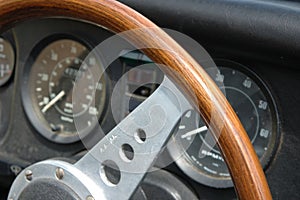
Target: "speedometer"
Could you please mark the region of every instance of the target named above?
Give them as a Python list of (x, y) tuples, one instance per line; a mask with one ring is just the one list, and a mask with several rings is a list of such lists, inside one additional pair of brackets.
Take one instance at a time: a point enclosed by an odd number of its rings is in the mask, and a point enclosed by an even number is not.
[[(266, 86), (254, 73), (242, 66), (236, 63), (226, 62), (222, 62), (218, 71), (211, 74), (212, 78), (223, 86), (219, 86), (225, 93), (226, 97), (238, 116), (246, 131), (254, 147), (263, 167), (266, 167), (274, 152), (275, 148), (276, 139), (278, 135), (277, 122), (277, 114), (275, 105), (272, 97)], [(183, 115), (182, 119), (178, 124), (175, 135), (173, 136), (174, 144), (169, 147), (169, 152), (183, 172), (196, 181), (205, 185), (218, 188), (224, 188), (233, 186), (226, 164), (215, 141), (199, 115), (194, 110), (189, 110)]]
[[(96, 84), (93, 76), (94, 70), (102, 68), (101, 62), (97, 61), (96, 56), (89, 56), (88, 60), (84, 60), (90, 51), (87, 46), (77, 41), (69, 39), (60, 39), (49, 44), (38, 52), (32, 64), (28, 68), (25, 75), (28, 79), (24, 87), (23, 96), (26, 112), (33, 125), (43, 136), (52, 141), (59, 143), (69, 143), (77, 141), (80, 139), (74, 123), (74, 117), (82, 117), (82, 119), (90, 119), (82, 122), (81, 127), (85, 127), (80, 136), (83, 137), (90, 131), (99, 118), (104, 109), (106, 92), (106, 81), (104, 75)], [(77, 79), (81, 79), (84, 84), (80, 86), (81, 95), (80, 98), (72, 99), (73, 91)]]

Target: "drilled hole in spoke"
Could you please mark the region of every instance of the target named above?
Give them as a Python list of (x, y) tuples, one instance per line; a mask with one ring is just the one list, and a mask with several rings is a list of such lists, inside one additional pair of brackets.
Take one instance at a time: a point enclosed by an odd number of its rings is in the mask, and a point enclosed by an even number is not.
[(143, 129), (139, 129), (135, 132), (134, 136), (135, 140), (139, 143), (144, 143), (146, 140), (146, 134), (144, 130)]
[(134, 151), (131, 145), (127, 144), (123, 144), (120, 150), (120, 157), (126, 162), (131, 162), (129, 161), (133, 160), (134, 156)]
[(110, 160), (107, 160), (103, 162), (100, 169), (100, 175), (105, 184), (109, 186), (115, 186), (119, 183), (121, 178), (121, 174), (120, 170), (118, 166), (114, 161)]

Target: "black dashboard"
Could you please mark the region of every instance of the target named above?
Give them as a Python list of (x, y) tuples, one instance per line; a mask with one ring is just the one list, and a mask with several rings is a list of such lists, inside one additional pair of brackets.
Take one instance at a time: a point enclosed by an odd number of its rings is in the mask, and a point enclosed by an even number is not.
[[(102, 27), (84, 21), (56, 17), (25, 21), (1, 35), (0, 46), (0, 62), (6, 59), (11, 59), (0, 70), (0, 169), (1, 199), (6, 199), (7, 190), (18, 173), (32, 163), (51, 158), (62, 159), (73, 162), (79, 159), (84, 153), (128, 114), (156, 90), (163, 79), (163, 75), (151, 60), (138, 51), (133, 51), (123, 48), (119, 53), (119, 57), (104, 70), (102, 77), (93, 84), (87, 84), (78, 103), (80, 109), (76, 110), (72, 101), (72, 90), (78, 77), (85, 77), (88, 83), (94, 73), (92, 66), (101, 67), (105, 61), (99, 61), (97, 56), (89, 55), (93, 48), (113, 35)], [(239, 1), (197, 0), (180, 1), (174, 0), (158, 1), (138, 1), (124, 0), (123, 2), (137, 10), (161, 27), (176, 30), (194, 39), (203, 46), (219, 68), (217, 72), (212, 72), (212, 78), (219, 82), (226, 93), (229, 101), (237, 111), (260, 158), (274, 199), (300, 199), (300, 181), (299, 165), (300, 137), (299, 130), (300, 72), (298, 55), (300, 51), (300, 10), (298, 4), (278, 1)], [(189, 144), (183, 155), (184, 159), (176, 159), (176, 147), (167, 147), (154, 165), (169, 172), (194, 193), (198, 199), (235, 199), (236, 196), (225, 165), (216, 148), (211, 152), (201, 151), (205, 158), (201, 157), (196, 143), (210, 145), (202, 136), (196, 138), (194, 130), (206, 131), (197, 114), (191, 112), (185, 114), (174, 130), (179, 135), (171, 139)], [(100, 131), (93, 126), (93, 122), (79, 118), (83, 130), (82, 137), (88, 142), (82, 142), (76, 132), (75, 116), (83, 116), (79, 113), (84, 113), (101, 124), (103, 134), (94, 139), (91, 133)], [(117, 114), (111, 110), (111, 99), (115, 88), (122, 76), (123, 85), (117, 93)], [(143, 188), (150, 198), (173, 199), (162, 192), (160, 197), (153, 193), (154, 187)], [(1, 44), (12, 50), (1, 54)], [(97, 96), (92, 108), (90, 99), (93, 94)], [(78, 67), (86, 64), (89, 70), (83, 71)], [(197, 169), (191, 172), (190, 165)], [(92, 94), (89, 90), (95, 89), (96, 93)], [(1, 60), (2, 54), (7, 57)]]

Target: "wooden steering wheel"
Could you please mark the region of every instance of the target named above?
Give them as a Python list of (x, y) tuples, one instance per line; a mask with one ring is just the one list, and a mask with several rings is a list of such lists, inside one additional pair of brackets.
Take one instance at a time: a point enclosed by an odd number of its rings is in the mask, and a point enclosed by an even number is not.
[[(197, 102), (202, 117), (214, 132), (221, 133), (218, 139), (218, 144), (229, 169), (234, 183), (238, 198), (251, 200), (266, 199), (272, 199), (264, 173), (251, 143), (244, 129), (235, 113), (220, 90), (198, 63), (171, 38), (154, 24), (140, 14), (128, 7), (114, 0), (11, 0), (0, 0), (0, 30), (2, 31), (12, 26), (18, 22), (33, 18), (41, 17), (58, 16), (70, 17), (84, 20), (98, 24), (107, 28), (113, 32), (117, 33), (134, 29), (139, 29), (141, 30), (129, 35), (127, 39), (136, 44), (153, 45), (166, 49), (173, 50), (168, 52), (157, 49), (144, 49), (143, 52), (154, 61), (170, 67), (169, 69), (161, 69), (168, 75), (180, 86), (183, 91), (189, 91), (188, 95), (194, 94), (197, 99), (192, 99), (193, 102)], [(212, 111), (217, 113), (216, 119), (211, 120)], [(170, 71), (175, 71), (177, 75)], [(177, 52), (176, 56), (173, 52)]]

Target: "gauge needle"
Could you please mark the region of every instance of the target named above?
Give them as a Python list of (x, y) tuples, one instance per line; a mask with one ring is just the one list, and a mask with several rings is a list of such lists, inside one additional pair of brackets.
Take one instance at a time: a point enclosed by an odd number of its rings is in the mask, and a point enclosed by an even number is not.
[(50, 108), (59, 100), (65, 95), (65, 91), (62, 91), (52, 99), (42, 110), (43, 114), (44, 113)]
[(186, 133), (180, 137), (183, 139), (191, 136), (197, 134), (208, 130), (206, 126), (203, 126), (199, 128)]

